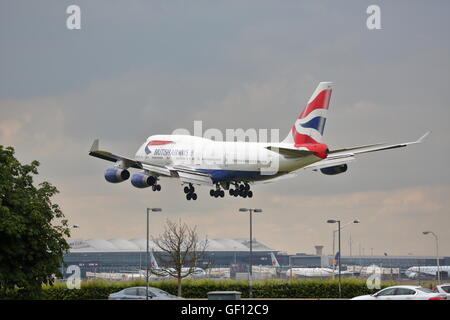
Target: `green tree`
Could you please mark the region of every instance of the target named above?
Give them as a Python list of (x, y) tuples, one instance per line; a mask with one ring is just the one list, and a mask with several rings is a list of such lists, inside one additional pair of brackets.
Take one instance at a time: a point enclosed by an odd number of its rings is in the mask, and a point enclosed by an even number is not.
[(10, 147), (4, 147), (0, 145), (0, 291), (6, 291), (16, 289), (21, 289), (24, 297), (33, 297), (38, 295), (43, 284), (53, 284), (53, 275), (60, 275), (60, 267), (63, 262), (63, 255), (68, 251), (69, 246), (64, 237), (70, 237), (68, 223), (58, 205), (51, 202), (51, 198), (59, 191), (48, 182), (42, 182), (36, 188), (33, 184), (33, 175), (38, 175), (39, 161), (34, 161), (27, 165), (22, 165), (14, 156), (14, 149)]

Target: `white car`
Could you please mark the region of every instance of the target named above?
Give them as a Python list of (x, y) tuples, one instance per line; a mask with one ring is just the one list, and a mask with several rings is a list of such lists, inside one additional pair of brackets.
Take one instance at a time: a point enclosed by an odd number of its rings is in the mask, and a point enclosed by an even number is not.
[(447, 296), (445, 294), (433, 292), (432, 290), (420, 286), (400, 285), (398, 286), (394, 286), (383, 289), (372, 295), (365, 295), (352, 298), (351, 300), (447, 300)]
[(450, 298), (450, 283), (446, 283), (446, 284), (437, 285), (435, 289), (434, 290), (435, 293), (439, 293), (444, 294), (447, 296), (447, 300), (449, 300)]
[[(118, 292), (110, 294), (108, 298), (110, 300), (146, 300), (146, 287), (129, 287), (131, 288), (126, 288)], [(174, 299), (183, 299), (183, 298), (172, 295), (158, 288), (152, 287), (148, 287), (148, 293), (149, 299), (156, 300), (163, 299), (161, 300)]]

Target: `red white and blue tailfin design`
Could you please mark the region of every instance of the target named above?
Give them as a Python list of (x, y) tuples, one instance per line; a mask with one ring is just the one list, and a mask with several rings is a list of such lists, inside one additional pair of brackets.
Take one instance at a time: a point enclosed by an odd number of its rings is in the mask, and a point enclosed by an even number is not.
[(318, 86), (309, 100), (307, 105), (298, 118), (292, 128), (291, 131), (282, 142), (295, 145), (317, 143), (323, 143), (323, 133), (327, 116), (332, 90), (332, 82), (321, 82)]

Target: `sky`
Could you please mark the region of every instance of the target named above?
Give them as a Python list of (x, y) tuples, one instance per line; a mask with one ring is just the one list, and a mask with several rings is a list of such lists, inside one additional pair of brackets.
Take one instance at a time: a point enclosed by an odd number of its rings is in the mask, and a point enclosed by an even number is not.
[[(450, 256), (450, 134), (450, 40), (448, 36), (450, 3), (444, 0), (426, 1), (228, 1), (137, 0), (123, 1), (46, 1), (0, 0), (0, 145), (12, 145), (20, 162), (28, 163), (35, 159), (41, 162), (37, 181), (48, 180), (61, 191), (53, 200), (59, 204), (69, 221), (80, 226), (71, 233), (74, 238), (145, 238), (145, 207), (162, 207), (164, 212), (151, 215), (149, 232), (156, 236), (162, 232), (166, 219), (179, 219), (197, 228), (200, 236), (240, 238), (248, 237), (248, 214), (237, 212), (240, 207), (262, 208), (264, 212), (254, 216), (253, 235), (257, 240), (275, 249), (292, 253), (314, 253), (314, 245), (325, 245), (324, 252), (331, 255), (333, 225), (325, 223), (327, 219), (339, 219), (344, 223), (357, 217), (362, 222), (342, 229), (342, 255), (348, 255), (351, 236), (353, 253), (435, 255), (434, 239), (421, 233), (430, 229), (439, 236), (440, 254)], [(372, 143), (413, 141), (428, 131), (432, 131), (423, 144), (361, 156), (344, 175), (329, 176), (306, 170), (295, 178), (253, 187), (254, 198), (210, 198), (208, 187), (197, 187), (198, 201), (186, 201), (179, 180), (161, 179), (162, 192), (135, 189), (128, 181), (120, 184), (108, 184), (102, 176), (109, 163), (87, 155), (94, 138), (100, 138), (100, 147), (118, 154), (132, 156), (149, 135), (168, 134), (181, 127), (192, 131), (194, 121), (202, 120), (204, 129), (279, 129), (281, 138), (285, 136), (320, 81), (332, 81), (334, 85), (324, 139), (331, 149)], [(381, 8), (381, 30), (368, 30), (366, 7), (375, 3)], [(81, 8), (81, 30), (68, 30), (66, 8), (73, 3)]]

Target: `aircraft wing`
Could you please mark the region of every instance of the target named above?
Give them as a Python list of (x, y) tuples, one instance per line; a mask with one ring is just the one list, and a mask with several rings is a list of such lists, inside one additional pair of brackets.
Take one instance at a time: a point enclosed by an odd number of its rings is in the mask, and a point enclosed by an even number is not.
[(118, 155), (116, 155), (112, 153), (107, 151), (99, 150), (99, 139), (95, 139), (93, 143), (90, 150), (89, 155), (105, 160), (113, 162), (122, 161), (124, 165), (124, 166), (139, 169), (143, 169), (142, 164), (141, 162), (125, 157)]
[(426, 137), (431, 132), (427, 132), (421, 137), (416, 141), (397, 144), (393, 144), (389, 145), (384, 143), (379, 143), (370, 145), (360, 146), (349, 148), (330, 151), (326, 159), (317, 162), (300, 169), (296, 170), (284, 175), (268, 180), (253, 182), (255, 184), (265, 184), (279, 181), (296, 177), (302, 170), (309, 169), (316, 171), (319, 169), (324, 168), (347, 164), (351, 162), (356, 160), (356, 155), (373, 152), (379, 151), (399, 148), (414, 144), (421, 143)]
[(421, 137), (417, 140), (412, 142), (401, 143), (388, 145), (384, 143), (380, 143), (371, 145), (361, 146), (344, 149), (341, 149), (330, 151), (327, 159), (332, 158), (338, 156), (350, 155), (354, 155), (372, 152), (393, 149), (398, 148), (405, 147), (409, 145), (421, 143), (429, 134), (431, 132), (427, 132)]
[(97, 138), (93, 143), (90, 150), (89, 155), (105, 160), (113, 162), (122, 162), (124, 167), (146, 170), (156, 175), (179, 178), (183, 182), (197, 184), (213, 185), (213, 182), (209, 174), (198, 172), (193, 168), (185, 166), (177, 166), (173, 167), (165, 166), (161, 166), (153, 164), (149, 164), (125, 157), (108, 152), (110, 151), (99, 150), (99, 141)]
[(210, 174), (199, 172), (194, 169), (190, 167), (184, 166), (175, 166), (170, 168), (171, 174), (174, 177), (178, 177), (182, 182), (196, 184), (209, 185), (213, 185), (213, 181), (210, 175)]
[(431, 132), (427, 132), (421, 137), (417, 141), (395, 144), (390, 144), (381, 143), (369, 145), (355, 147), (343, 149), (333, 150), (329, 152), (327, 158), (323, 160), (307, 166), (302, 169), (311, 169), (316, 170), (322, 168), (330, 167), (344, 164), (356, 160), (355, 156), (358, 155), (373, 152), (393, 149), (405, 147), (409, 145), (421, 143), (426, 137)]

